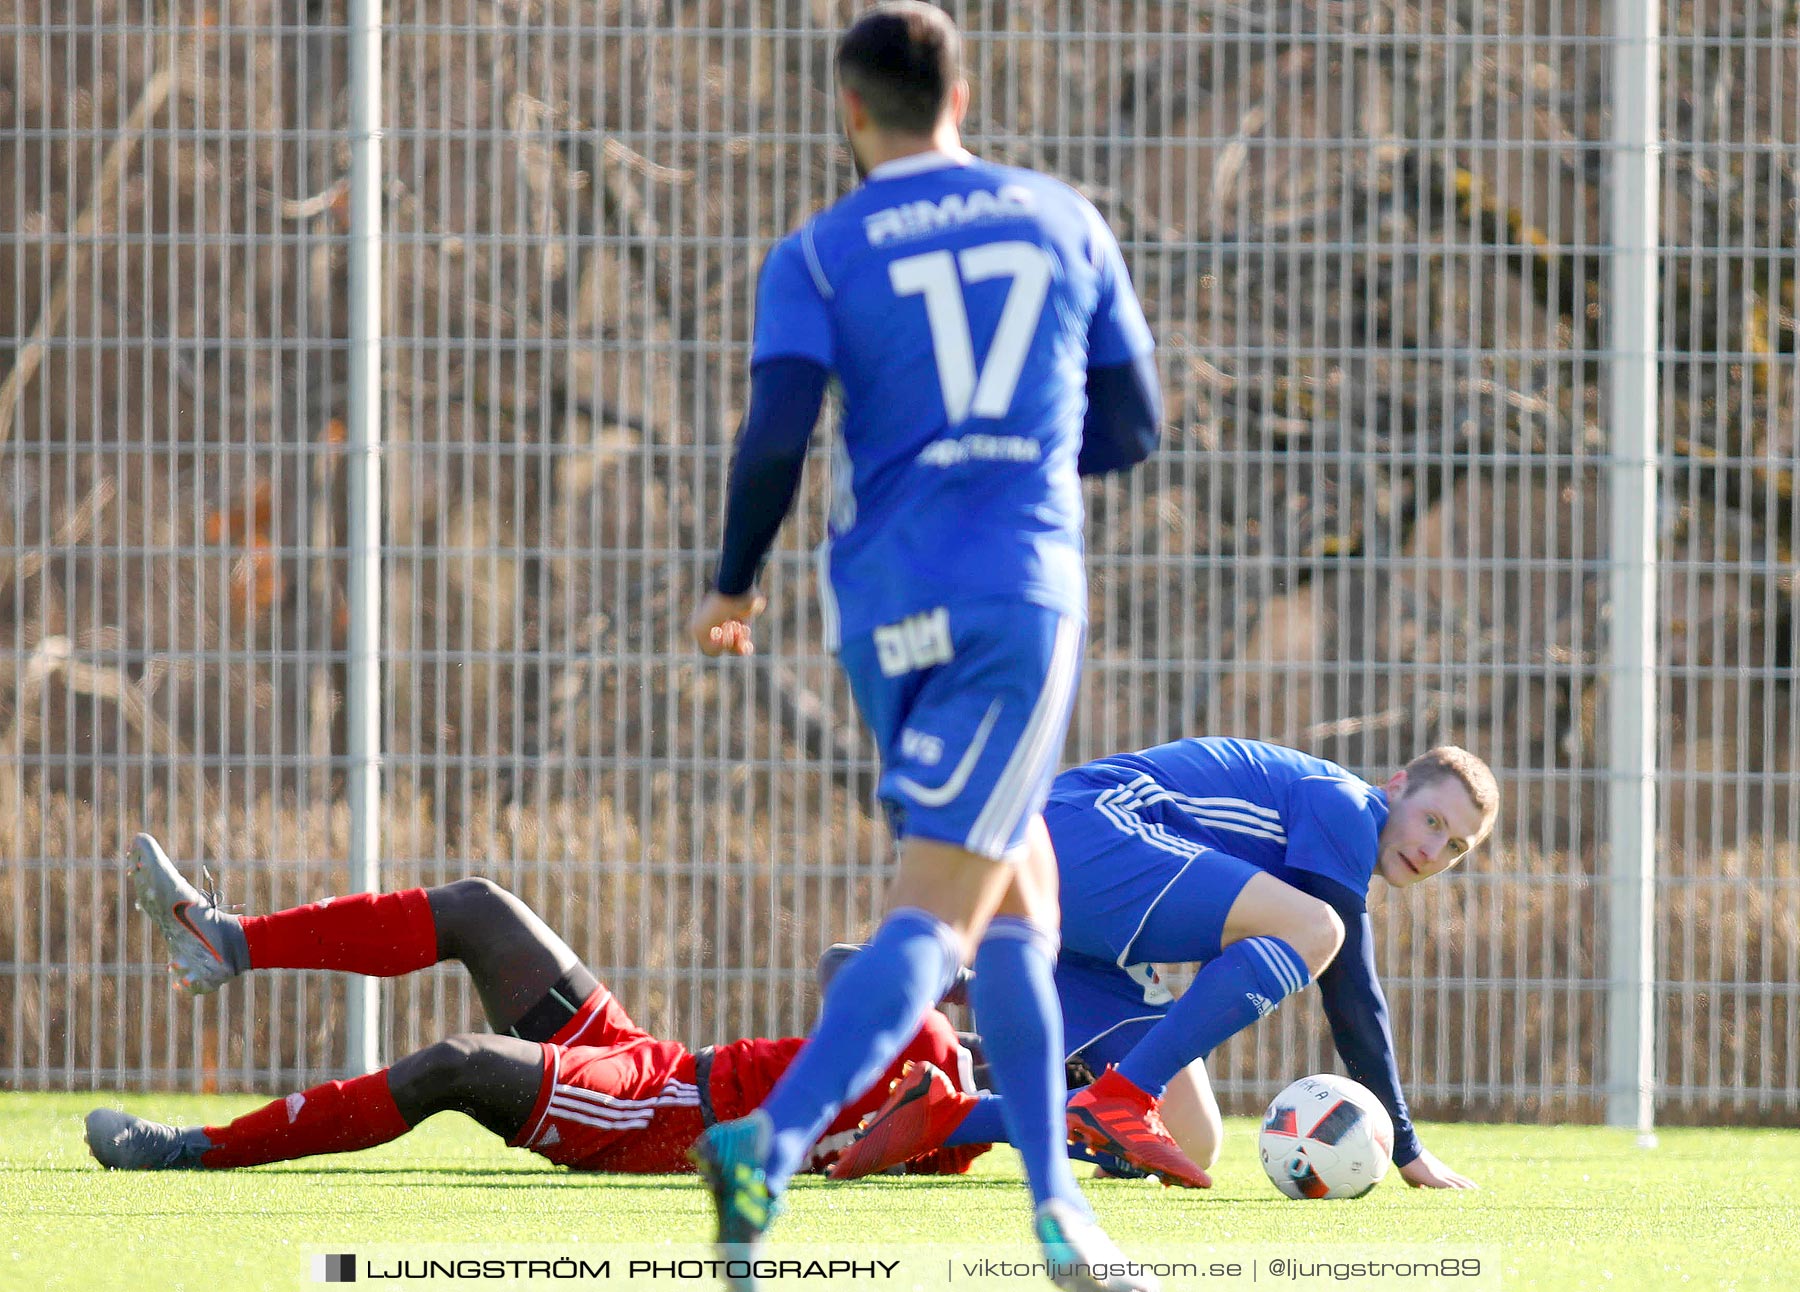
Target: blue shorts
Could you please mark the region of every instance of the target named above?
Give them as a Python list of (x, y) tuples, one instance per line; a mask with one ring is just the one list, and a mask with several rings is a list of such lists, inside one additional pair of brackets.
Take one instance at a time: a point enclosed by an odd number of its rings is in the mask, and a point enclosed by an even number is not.
[(1065, 1057), (1080, 1056), (1097, 1076), (1118, 1063), (1169, 1010), (1170, 996), (1147, 966), (1135, 976), (1113, 964), (1064, 949), (1055, 966), (1055, 981), (1063, 1016)]
[(1135, 818), (1101, 809), (1096, 794), (1066, 794), (1060, 789), (1044, 813), (1058, 859), (1063, 949), (1115, 966), (1209, 961), (1219, 955), (1227, 916), (1244, 887), (1262, 868), (1235, 855), (1189, 840), (1180, 840), (1177, 851), (1166, 835), (1145, 831)]
[(926, 611), (843, 644), (839, 657), (860, 710), (881, 750), (882, 775), (877, 789), (898, 838), (914, 836), (956, 845), (983, 856), (1003, 860), (1021, 848), (1030, 820), (1041, 811), (1059, 762), (1080, 670), (1084, 632), (1079, 619), (1026, 603), (989, 601)]

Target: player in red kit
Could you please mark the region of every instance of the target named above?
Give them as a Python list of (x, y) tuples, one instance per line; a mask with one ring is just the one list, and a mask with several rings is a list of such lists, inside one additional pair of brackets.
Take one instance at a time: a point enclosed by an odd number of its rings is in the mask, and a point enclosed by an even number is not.
[[(459, 960), (469, 972), (494, 1032), (452, 1036), (373, 1073), (296, 1092), (222, 1126), (177, 1128), (105, 1108), (87, 1115), (86, 1142), (101, 1165), (118, 1169), (223, 1169), (372, 1147), (399, 1137), (436, 1112), (459, 1110), (507, 1141), (572, 1169), (620, 1173), (690, 1172), (687, 1151), (707, 1126), (745, 1114), (759, 1105), (804, 1044), (804, 1038), (746, 1038), (696, 1050), (644, 1032), (566, 944), (522, 900), (486, 879), (464, 879), (440, 887), (332, 898), (265, 916), (228, 915), (184, 880), (152, 837), (139, 834), (128, 854), (136, 900), (167, 940), (176, 988), (188, 994), (209, 993), (243, 972), (270, 968), (330, 969), (381, 977), (404, 975), (447, 959)], [(944, 1015), (933, 1010), (894, 1065), (836, 1118), (807, 1165), (822, 1171), (883, 1098), (906, 1059), (930, 1062), (973, 1086), (968, 1056)], [(953, 1151), (927, 1170), (966, 1170), (970, 1155)]]

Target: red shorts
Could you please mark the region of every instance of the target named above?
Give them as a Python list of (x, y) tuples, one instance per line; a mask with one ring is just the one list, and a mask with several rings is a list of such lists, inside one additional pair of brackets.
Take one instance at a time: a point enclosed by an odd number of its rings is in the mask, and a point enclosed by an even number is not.
[[(712, 1048), (704, 1101), (698, 1084), (696, 1056), (678, 1042), (654, 1039), (636, 1025), (603, 984), (543, 1048), (543, 1074), (536, 1102), (520, 1133), (509, 1141), (572, 1169), (616, 1173), (665, 1174), (692, 1170), (685, 1153), (708, 1124), (706, 1108), (720, 1121), (742, 1116), (761, 1104), (804, 1043), (804, 1038), (747, 1038)], [(887, 1071), (837, 1116), (818, 1141), (806, 1170), (819, 1170), (830, 1163), (863, 1116), (878, 1107), (906, 1060), (932, 1061), (966, 1089), (969, 1085), (968, 1060), (947, 1020), (935, 1009)]]

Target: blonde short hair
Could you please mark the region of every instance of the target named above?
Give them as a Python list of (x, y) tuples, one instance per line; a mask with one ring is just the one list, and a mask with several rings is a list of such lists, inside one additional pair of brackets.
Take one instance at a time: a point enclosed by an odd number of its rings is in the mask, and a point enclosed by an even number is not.
[(1404, 769), (1408, 788), (1424, 785), (1446, 778), (1454, 778), (1462, 785), (1472, 802), (1487, 820), (1497, 816), (1499, 804), (1499, 791), (1496, 779), (1491, 769), (1483, 760), (1459, 746), (1445, 745), (1433, 748), (1411, 760)]

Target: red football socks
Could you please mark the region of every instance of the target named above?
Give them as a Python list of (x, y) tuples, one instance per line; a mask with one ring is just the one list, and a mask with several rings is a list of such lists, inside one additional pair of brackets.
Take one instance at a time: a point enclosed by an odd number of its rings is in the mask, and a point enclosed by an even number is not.
[(424, 888), (382, 894), (365, 893), (333, 898), (263, 916), (245, 916), (241, 920), (252, 968), (328, 969), (382, 977), (401, 975), (431, 966), (438, 960), (435, 923)]
[(202, 1167), (213, 1169), (245, 1167), (321, 1154), (359, 1150), (388, 1142), (411, 1129), (394, 1104), (385, 1069), (345, 1081), (326, 1083), (275, 1101), (224, 1126), (202, 1128), (213, 1146), (200, 1157)]

